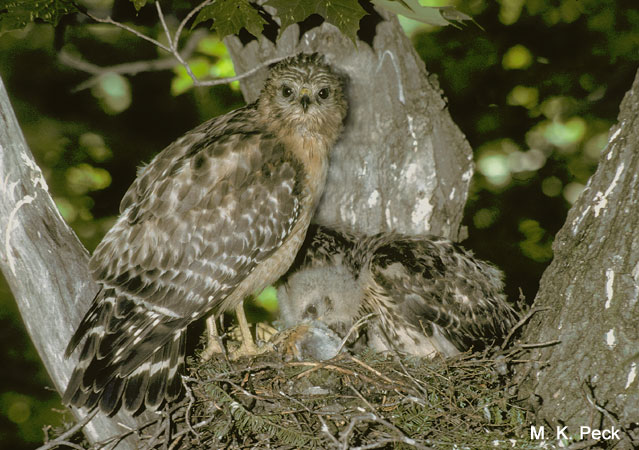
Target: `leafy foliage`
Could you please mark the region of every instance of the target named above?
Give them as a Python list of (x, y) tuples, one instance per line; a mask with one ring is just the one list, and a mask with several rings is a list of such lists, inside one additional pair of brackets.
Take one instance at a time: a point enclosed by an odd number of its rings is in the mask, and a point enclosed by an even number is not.
[(434, 7), (426, 7), (421, 5), (418, 0), (370, 0), (375, 4), (388, 10), (396, 14), (402, 15), (408, 18), (432, 25), (446, 26), (449, 22), (443, 17), (441, 9)]
[(148, 0), (131, 0), (135, 7), (138, 12), (142, 7), (146, 5), (147, 1)]
[(204, 7), (197, 16), (194, 22), (193, 26), (212, 19), (213, 23), (210, 29), (216, 29), (220, 39), (228, 35), (239, 33), (243, 27), (250, 33), (255, 36), (259, 36), (266, 22), (248, 0), (218, 0), (213, 3)]
[(60, 19), (65, 15), (77, 11), (73, 3), (63, 0), (0, 0), (0, 31), (6, 31), (24, 28), (29, 23), (40, 20), (57, 25)]
[[(265, 4), (275, 9), (281, 22), (280, 33), (292, 24), (303, 21), (313, 14), (318, 14), (355, 42), (360, 20), (365, 16), (366, 12), (357, 0), (309, 0), (301, 2), (286, 0), (268, 0)], [(203, 22), (212, 21), (211, 29), (215, 29), (221, 39), (228, 35), (237, 34), (243, 28), (256, 37), (260, 36), (266, 21), (260, 14), (250, 0), (217, 0), (201, 8), (193, 23), (193, 27)], [(78, 11), (74, 4), (67, 0), (0, 0), (0, 31), (4, 31), (23, 28), (30, 22), (40, 20), (57, 25), (61, 17)], [(423, 7), (418, 0), (370, 0), (374, 5), (423, 23), (440, 26), (448, 25), (450, 20), (472, 20), (469, 16), (459, 12), (453, 7)], [(130, 0), (137, 12), (147, 5), (149, 0)]]
[(339, 28), (342, 33), (355, 41), (360, 20), (366, 13), (356, 0), (311, 0), (302, 2), (298, 2), (287, 0), (269, 0), (266, 4), (277, 10), (277, 15), (281, 21), (281, 26), (280, 33), (292, 24), (303, 21), (313, 14), (318, 14), (324, 18), (327, 22), (332, 24)]

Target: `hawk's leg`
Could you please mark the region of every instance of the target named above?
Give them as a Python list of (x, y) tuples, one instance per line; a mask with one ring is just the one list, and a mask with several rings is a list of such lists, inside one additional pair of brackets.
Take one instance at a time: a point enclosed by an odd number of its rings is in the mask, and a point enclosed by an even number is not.
[(236, 307), (235, 311), (241, 335), (241, 346), (237, 351), (233, 352), (233, 356), (236, 357), (247, 355), (255, 355), (261, 352), (255, 344), (246, 318), (244, 310), (243, 301)]
[[(243, 304), (241, 303), (236, 307), (235, 311), (238, 322), (240, 347), (235, 350), (230, 352), (230, 359), (236, 359), (245, 356), (252, 356), (264, 353), (275, 349), (271, 342), (264, 342), (257, 346), (252, 336), (244, 311)], [(274, 334), (275, 330), (263, 324), (256, 324), (256, 334), (260, 340), (260, 334), (263, 335), (264, 340), (269, 338), (268, 334)]]
[(206, 361), (210, 359), (214, 354), (223, 354), (224, 352), (221, 343), (220, 337), (217, 331), (216, 318), (215, 314), (213, 314), (208, 317), (206, 321), (207, 333), (207, 344), (206, 348), (202, 351), (201, 358)]
[[(258, 347), (255, 343), (247, 321), (242, 302), (235, 309), (238, 325), (235, 330), (231, 330), (229, 336), (232, 343), (239, 342), (239, 347), (232, 346), (228, 353), (231, 360), (246, 356), (250, 356), (260, 354), (273, 349), (273, 344), (266, 343)], [(201, 358), (206, 361), (216, 354), (223, 354), (224, 352), (218, 332), (215, 316), (213, 315), (206, 319), (207, 331), (207, 345), (201, 354)], [(261, 330), (265, 336), (264, 340), (268, 339), (268, 332), (275, 335), (275, 329), (265, 331)]]

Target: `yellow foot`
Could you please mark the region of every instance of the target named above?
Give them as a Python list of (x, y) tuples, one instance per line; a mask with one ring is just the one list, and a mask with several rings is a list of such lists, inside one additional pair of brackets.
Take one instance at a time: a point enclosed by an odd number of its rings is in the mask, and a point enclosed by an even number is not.
[[(255, 331), (256, 339), (259, 347), (262, 343), (269, 342), (275, 336), (279, 334), (278, 330), (272, 326), (266, 323), (262, 322), (255, 323)], [(227, 334), (230, 339), (239, 343), (243, 342), (243, 337), (239, 326), (234, 326), (229, 330)]]
[(229, 330), (228, 335), (231, 341), (230, 343), (229, 359), (234, 360), (244, 356), (253, 356), (265, 353), (274, 350), (274, 346), (269, 341), (272, 337), (278, 333), (275, 328), (265, 323), (260, 323), (255, 324), (257, 345), (253, 341), (253, 339), (245, 339), (240, 326), (235, 326)]
[(207, 361), (212, 358), (216, 354), (223, 354), (224, 352), (223, 347), (222, 349), (220, 338), (217, 332), (216, 319), (214, 315), (212, 315), (207, 318), (206, 322), (207, 332), (207, 345), (201, 354), (202, 360)]
[(274, 350), (273, 344), (267, 342), (257, 346), (251, 342), (250, 344), (246, 344), (246, 342), (242, 342), (239, 347), (229, 352), (229, 359), (234, 360), (244, 357), (249, 356), (254, 356), (266, 353)]
[(217, 354), (223, 354), (224, 352), (219, 342), (217, 337), (212, 339), (209, 339), (207, 345), (202, 352), (200, 356), (202, 360), (207, 361)]

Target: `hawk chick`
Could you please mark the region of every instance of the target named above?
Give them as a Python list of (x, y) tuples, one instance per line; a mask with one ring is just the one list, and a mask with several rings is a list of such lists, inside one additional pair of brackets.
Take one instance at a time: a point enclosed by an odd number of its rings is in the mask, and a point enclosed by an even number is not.
[[(517, 315), (507, 302), (503, 290), (502, 273), (492, 265), (478, 259), (459, 245), (440, 237), (414, 237), (388, 233), (365, 236), (342, 232), (321, 226), (311, 225), (305, 242), (284, 284), (280, 286), (278, 293), (282, 322), (288, 327), (304, 321), (320, 322), (342, 338), (358, 319), (367, 314), (373, 314), (367, 325), (366, 344), (376, 351), (396, 351), (419, 356), (454, 355), (472, 348), (477, 350), (503, 339), (516, 321)], [(325, 332), (321, 338), (314, 339), (317, 344), (325, 347), (335, 340)]]
[(62, 401), (87, 409), (98, 405), (107, 415), (115, 412), (121, 403), (129, 413), (143, 408), (156, 409), (165, 401), (173, 401), (181, 391), (180, 374), (184, 359), (185, 330), (188, 324), (206, 315), (241, 306), (243, 299), (276, 280), (288, 269), (303, 241), (312, 215), (320, 199), (326, 179), (329, 151), (340, 134), (347, 108), (341, 80), (317, 54), (302, 54), (280, 62), (272, 68), (257, 102), (203, 123), (167, 147), (142, 169), (120, 204), (120, 217), (97, 248), (90, 261), (90, 271), (101, 288), (68, 345), (67, 356), (86, 338)]

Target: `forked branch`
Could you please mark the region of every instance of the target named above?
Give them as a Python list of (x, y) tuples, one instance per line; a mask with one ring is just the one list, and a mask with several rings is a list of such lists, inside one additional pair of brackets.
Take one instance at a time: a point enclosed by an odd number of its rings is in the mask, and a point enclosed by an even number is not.
[(101, 67), (84, 61), (65, 52), (60, 53), (59, 61), (66, 65), (91, 74), (92, 78), (77, 86), (76, 91), (88, 88), (95, 84), (100, 76), (109, 73), (115, 73), (125, 75), (132, 75), (142, 72), (164, 70), (170, 69), (179, 64), (183, 66), (195, 86), (201, 87), (223, 85), (249, 77), (263, 68), (284, 59), (282, 57), (272, 58), (238, 75), (228, 77), (205, 80), (198, 79), (187, 61), (204, 34), (199, 30), (194, 31), (182, 50), (180, 50), (179, 42), (187, 23), (203, 8), (212, 2), (212, 0), (205, 0), (190, 11), (180, 23), (172, 35), (159, 1), (155, 2), (156, 10), (168, 44), (164, 44), (158, 40), (141, 32), (130, 26), (114, 20), (109, 16), (102, 18), (95, 15), (83, 8), (82, 12), (95, 22), (112, 25), (151, 43), (172, 56), (150, 61), (140, 61), (115, 65), (107, 67)]

